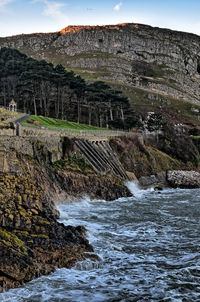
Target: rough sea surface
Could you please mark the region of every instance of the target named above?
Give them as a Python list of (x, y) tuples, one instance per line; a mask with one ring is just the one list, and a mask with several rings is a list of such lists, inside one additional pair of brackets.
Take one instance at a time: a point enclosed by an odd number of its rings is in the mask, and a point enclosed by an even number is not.
[(66, 224), (75, 225), (84, 225), (88, 230), (87, 236), (99, 257), (99, 262), (86, 261), (79, 263), (72, 269), (58, 269), (52, 275), (39, 278), (27, 284), (23, 287), (0, 294), (0, 301), (19, 302), (26, 301), (33, 302), (48, 301), (53, 302), (76, 301), (80, 302), (117, 301), (189, 301), (200, 301), (200, 190), (165, 190), (159, 193), (152, 190), (140, 191), (134, 183), (128, 183), (136, 197), (124, 198), (110, 202), (100, 201), (90, 201), (86, 196), (81, 202), (65, 205), (60, 205), (61, 216), (60, 221)]

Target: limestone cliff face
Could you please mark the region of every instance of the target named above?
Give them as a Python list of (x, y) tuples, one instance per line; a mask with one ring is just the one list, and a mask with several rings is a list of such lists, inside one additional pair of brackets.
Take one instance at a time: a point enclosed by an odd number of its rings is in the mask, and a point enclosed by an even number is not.
[(66, 67), (84, 71), (89, 74), (100, 79), (120, 82), (132, 86), (141, 88), (149, 91), (184, 99), (193, 102), (199, 103), (200, 55), (200, 37), (196, 35), (192, 34), (157, 28), (139, 24), (121, 24), (110, 26), (70, 26), (57, 33), (22, 35), (0, 39), (0, 47), (7, 47), (16, 48), (23, 52), (36, 58), (48, 60), (56, 64), (61, 63)]

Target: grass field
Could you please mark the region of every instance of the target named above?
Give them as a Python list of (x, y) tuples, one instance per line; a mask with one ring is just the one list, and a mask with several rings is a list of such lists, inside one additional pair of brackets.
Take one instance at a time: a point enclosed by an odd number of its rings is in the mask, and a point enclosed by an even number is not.
[(38, 128), (44, 127), (51, 130), (88, 130), (108, 130), (104, 128), (94, 127), (96, 126), (91, 126), (84, 124), (80, 124), (73, 122), (57, 119), (46, 117), (41, 116), (37, 116), (31, 115), (28, 119), (23, 122), (22, 123), (23, 126), (34, 127), (40, 127)]

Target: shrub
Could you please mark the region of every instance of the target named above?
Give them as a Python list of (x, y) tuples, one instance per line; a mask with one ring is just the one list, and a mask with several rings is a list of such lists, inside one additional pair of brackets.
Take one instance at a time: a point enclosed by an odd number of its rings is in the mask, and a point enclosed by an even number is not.
[(182, 161), (182, 162), (187, 164), (192, 163), (196, 165), (198, 165), (199, 159), (198, 161), (199, 155), (199, 153), (191, 138), (187, 135), (183, 133), (180, 135), (177, 134), (175, 129), (172, 125), (168, 124), (163, 127), (163, 134), (159, 136), (158, 148), (162, 151), (175, 158)]

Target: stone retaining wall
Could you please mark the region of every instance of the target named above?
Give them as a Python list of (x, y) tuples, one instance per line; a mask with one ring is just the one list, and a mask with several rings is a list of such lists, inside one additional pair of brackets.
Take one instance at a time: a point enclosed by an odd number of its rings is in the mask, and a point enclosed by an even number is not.
[(114, 137), (124, 135), (128, 135), (128, 133), (127, 132), (119, 131), (99, 130), (63, 130), (57, 131), (59, 130), (40, 129), (28, 127), (21, 127), (21, 135), (24, 136), (46, 137), (65, 137), (63, 136), (72, 137), (70, 138), (75, 137), (78, 139), (86, 139), (92, 141), (99, 141), (108, 140), (109, 137)]
[(60, 137), (42, 137), (41, 140), (37, 137), (26, 137), (6, 136), (1, 136), (1, 145), (5, 146), (6, 150), (14, 148), (17, 152), (20, 152), (25, 155), (33, 156), (34, 155), (34, 151), (33, 147), (34, 143), (38, 143), (41, 141), (42, 144), (45, 144), (45, 146), (49, 152), (57, 153), (61, 153), (62, 151), (62, 146)]

